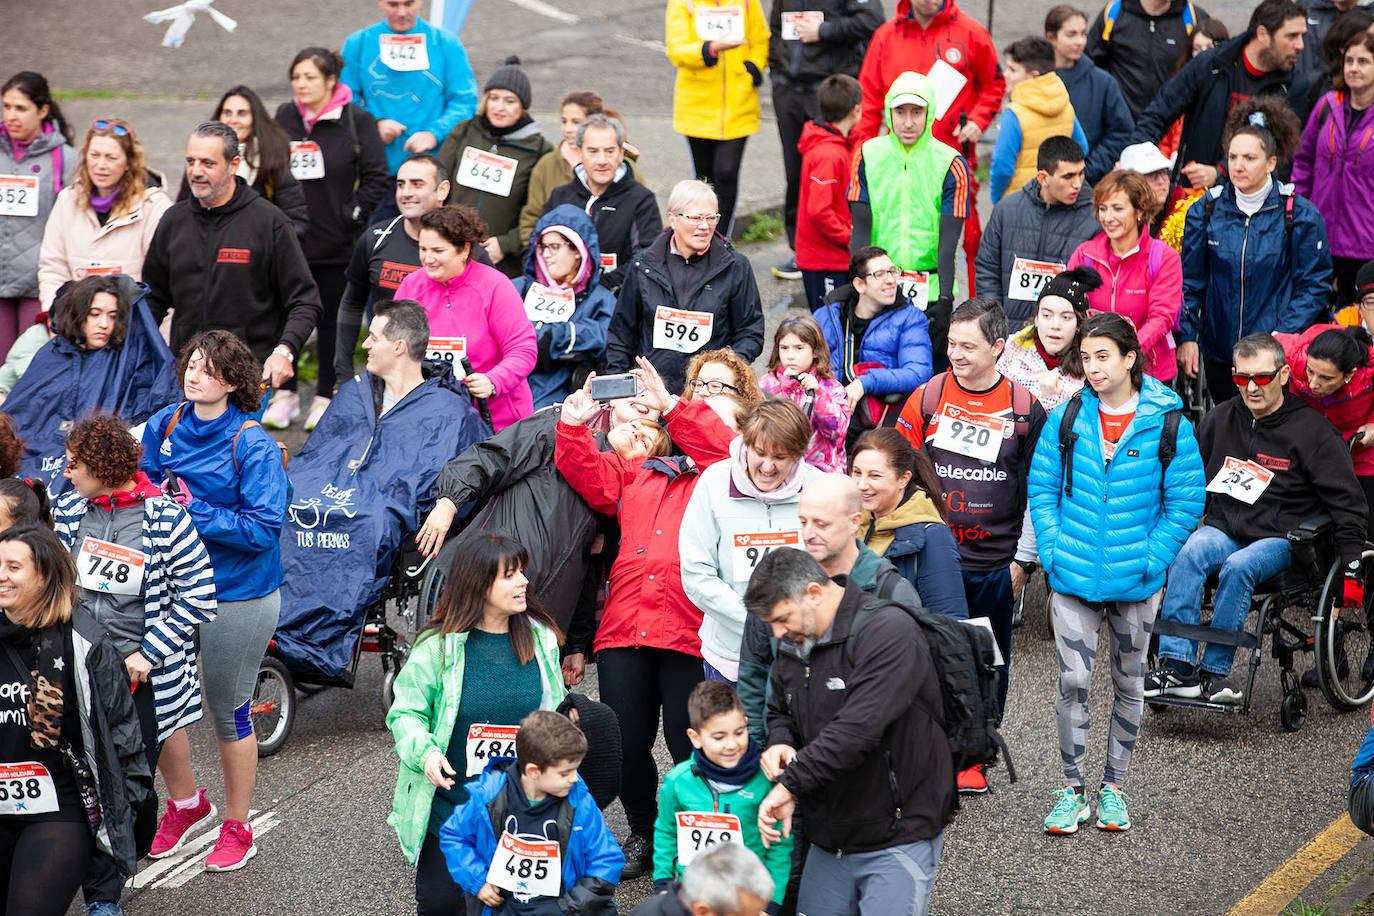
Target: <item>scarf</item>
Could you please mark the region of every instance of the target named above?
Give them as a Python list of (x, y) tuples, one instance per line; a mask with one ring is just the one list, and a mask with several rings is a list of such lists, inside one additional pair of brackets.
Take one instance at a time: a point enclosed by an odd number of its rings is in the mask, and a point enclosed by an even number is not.
[(108, 496), (97, 496), (90, 501), (92, 505), (109, 511), (120, 508), (125, 508), (136, 505), (147, 499), (162, 495), (162, 490), (152, 483), (145, 473), (139, 471), (135, 479), (135, 485), (131, 490), (114, 492)]
[(107, 196), (99, 196), (93, 187), (90, 192), (90, 203), (93, 211), (97, 213), (109, 213), (112, 209), (119, 195), (119, 188)]
[(1059, 367), (1060, 358), (1049, 353), (1043, 346), (1037, 333), (1032, 332), (1032, 339), (1036, 350), (1048, 369), (1054, 369)]
[(33, 680), (28, 707), (31, 747), (41, 750), (58, 749), (64, 710), (62, 670), (64, 666), (63, 625), (56, 625), (37, 631), (13, 622), (6, 615), (0, 614), (0, 638), (21, 670), (28, 667), (18, 650), (37, 644), (36, 668), (29, 670)]
[(695, 773), (713, 784), (723, 785), (733, 788), (738, 788), (746, 784), (759, 769), (762, 749), (751, 737), (746, 751), (737, 764), (731, 768), (725, 768), (714, 763), (707, 758), (700, 748), (693, 749), (693, 769)]
[(514, 123), (506, 127), (499, 128), (492, 125), (485, 115), (478, 115), (474, 118), (484, 130), (492, 137), (499, 138), (504, 136), (532, 123), (533, 119), (527, 114), (522, 114)]
[(742, 495), (765, 503), (778, 502), (797, 496), (802, 488), (802, 469), (804, 461), (798, 460), (789, 474), (778, 487), (770, 491), (760, 491), (748, 475), (747, 464), (742, 436), (736, 436), (729, 445), (729, 452), (731, 459), (731, 487)]

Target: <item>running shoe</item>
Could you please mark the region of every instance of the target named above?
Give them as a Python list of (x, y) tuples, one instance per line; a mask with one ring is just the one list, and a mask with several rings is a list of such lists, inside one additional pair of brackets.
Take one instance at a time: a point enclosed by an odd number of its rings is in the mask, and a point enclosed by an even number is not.
[(300, 416), (300, 398), (295, 392), (283, 390), (277, 390), (271, 397), (262, 419), (263, 426), (273, 429), (287, 429), (292, 422)]
[(198, 804), (190, 809), (179, 809), (172, 800), (168, 801), (166, 811), (161, 819), (148, 856), (155, 859), (168, 856), (181, 848), (187, 840), (193, 830), (216, 816), (218, 810), (207, 798), (205, 789), (201, 787), (198, 791)]
[(790, 280), (799, 280), (802, 276), (802, 271), (796, 266), (795, 256), (787, 262), (783, 264), (775, 266), (771, 269), (772, 274), (779, 279)]
[(989, 787), (986, 775), (986, 765), (976, 765), (959, 772), (957, 780), (957, 786), (959, 794), (983, 794), (987, 792)]
[(230, 871), (240, 869), (258, 853), (253, 839), (251, 825), (226, 819), (220, 829), (220, 835), (211, 853), (206, 859), (205, 868), (209, 871)]
[(1056, 804), (1044, 821), (1044, 831), (1051, 834), (1072, 834), (1077, 832), (1080, 825), (1088, 820), (1091, 815), (1090, 808), (1082, 793), (1069, 786), (1065, 786), (1056, 793)]
[(313, 431), (320, 421), (330, 403), (330, 399), (325, 397), (316, 396), (313, 400), (304, 426), (305, 431)]
[(632, 834), (621, 847), (626, 861), (621, 874), (621, 879), (626, 880), (639, 877), (651, 872), (653, 867), (653, 847), (650, 841), (636, 834)]
[(1196, 671), (1183, 671), (1167, 662), (1162, 666), (1146, 675), (1143, 694), (1145, 698), (1157, 697), (1162, 695), (1189, 698), (1198, 698), (1202, 692), (1200, 679)]
[(1202, 684), (1202, 693), (1210, 702), (1217, 703), (1234, 704), (1240, 702), (1243, 696), (1242, 690), (1228, 677), (1224, 675), (1211, 673), (1204, 673), (1206, 682)]
[(1129, 800), (1124, 792), (1112, 785), (1104, 783), (1097, 794), (1097, 805), (1098, 817), (1095, 825), (1100, 829), (1111, 831), (1125, 831), (1130, 829), (1131, 825), (1125, 805)]

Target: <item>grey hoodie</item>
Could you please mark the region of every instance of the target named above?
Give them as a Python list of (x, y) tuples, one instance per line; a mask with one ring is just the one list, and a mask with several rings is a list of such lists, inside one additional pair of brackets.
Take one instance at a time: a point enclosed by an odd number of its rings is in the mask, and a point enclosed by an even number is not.
[[(59, 191), (70, 182), (75, 173), (79, 156), (63, 135), (53, 124), (50, 132), (39, 134), (17, 163), (7, 133), (0, 126), (0, 176), (38, 177), (38, 207), (36, 216), (0, 216), (0, 298), (38, 298), (37, 270), (44, 228)], [(56, 175), (61, 170), (60, 182)]]

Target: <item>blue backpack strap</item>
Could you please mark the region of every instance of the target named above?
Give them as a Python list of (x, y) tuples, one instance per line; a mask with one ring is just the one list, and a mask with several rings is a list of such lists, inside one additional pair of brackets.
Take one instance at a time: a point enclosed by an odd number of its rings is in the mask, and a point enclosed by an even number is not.
[(1197, 24), (1197, 17), (1193, 4), (1190, 2), (1185, 4), (1182, 17), (1186, 35), (1191, 36)]
[(1112, 0), (1103, 11), (1103, 23), (1101, 39), (1104, 43), (1109, 41), (1114, 24), (1120, 13), (1122, 5), (1122, 0)]

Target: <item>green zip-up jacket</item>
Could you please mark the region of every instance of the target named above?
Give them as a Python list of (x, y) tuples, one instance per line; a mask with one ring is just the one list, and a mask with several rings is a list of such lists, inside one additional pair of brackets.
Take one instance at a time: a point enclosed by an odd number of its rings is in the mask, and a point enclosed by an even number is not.
[[(447, 754), (458, 712), (464, 677), (466, 632), (423, 638), (415, 647), (395, 679), (394, 700), (385, 720), (395, 739), (395, 750), (400, 762), (392, 810), (387, 822), (396, 832), (408, 863), (415, 865), (427, 830), (435, 789), (423, 773), (424, 761), (433, 750)], [(554, 709), (566, 694), (561, 673), (558, 642), (552, 630), (532, 620), (535, 645), (534, 662), (539, 665), (543, 692), (540, 709)], [(451, 765), (463, 779), (464, 760), (449, 760)]]
[(773, 901), (780, 904), (786, 891), (791, 864), (792, 839), (785, 837), (768, 848), (764, 848), (757, 826), (758, 809), (772, 784), (759, 768), (748, 782), (733, 791), (718, 792), (695, 770), (693, 758), (689, 758), (675, 766), (666, 776), (659, 795), (657, 820), (655, 825), (653, 877), (657, 887), (659, 881), (682, 878), (683, 869), (678, 863), (678, 842), (676, 816), (679, 812), (718, 812), (732, 814), (739, 818), (745, 846), (759, 857), (767, 868), (775, 884)]

